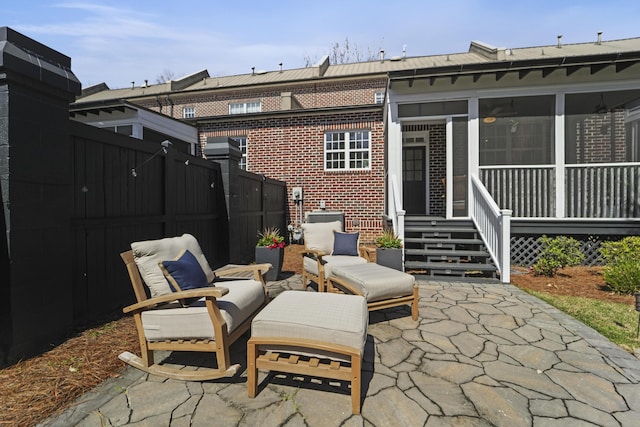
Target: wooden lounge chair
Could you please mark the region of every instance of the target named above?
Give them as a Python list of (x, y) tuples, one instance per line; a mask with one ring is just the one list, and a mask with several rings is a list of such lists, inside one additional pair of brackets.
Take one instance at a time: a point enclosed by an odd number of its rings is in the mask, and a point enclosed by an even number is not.
[[(123, 309), (124, 313), (131, 313), (135, 319), (141, 348), (141, 358), (129, 352), (122, 353), (119, 358), (129, 364), (146, 372), (173, 379), (198, 381), (233, 376), (239, 367), (230, 363), (229, 346), (249, 329), (253, 318), (267, 303), (267, 290), (263, 275), (271, 268), (270, 264), (243, 266), (228, 266), (212, 271), (195, 238), (187, 233), (182, 236), (149, 241), (132, 243), (132, 250), (121, 254), (129, 274), (137, 302)], [(178, 369), (154, 363), (154, 350), (212, 352), (216, 356), (217, 368)], [(179, 287), (181, 279), (183, 287), (186, 282), (181, 273), (195, 271), (199, 278), (198, 263), (206, 278), (206, 287), (184, 290)], [(212, 286), (214, 280), (220, 277), (246, 276), (247, 272), (253, 275), (251, 279), (221, 281), (219, 286)], [(162, 261), (175, 261), (175, 265)], [(147, 296), (146, 284), (151, 297)]]
[(331, 270), (334, 266), (362, 264), (370, 262), (370, 253), (366, 248), (359, 245), (358, 233), (342, 233), (342, 223), (337, 221), (322, 223), (306, 223), (302, 225), (305, 249), (302, 254), (303, 258), (303, 270), (302, 277), (303, 285), (307, 286), (309, 280), (313, 280), (318, 286), (318, 291), (323, 293), (326, 289), (326, 280), (331, 274)]

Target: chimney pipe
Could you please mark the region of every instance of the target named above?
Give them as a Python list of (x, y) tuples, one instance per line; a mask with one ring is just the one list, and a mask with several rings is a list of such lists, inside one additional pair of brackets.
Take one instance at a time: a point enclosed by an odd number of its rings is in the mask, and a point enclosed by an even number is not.
[(557, 38), (557, 46), (558, 48), (562, 48), (562, 42), (561, 40), (563, 36), (562, 35), (558, 35)]
[(597, 32), (597, 40), (596, 44), (599, 45), (601, 45), (602, 41), (602, 32), (600, 31), (601, 32)]
[(384, 62), (384, 53), (385, 53), (384, 49), (380, 49), (380, 61), (383, 62)]

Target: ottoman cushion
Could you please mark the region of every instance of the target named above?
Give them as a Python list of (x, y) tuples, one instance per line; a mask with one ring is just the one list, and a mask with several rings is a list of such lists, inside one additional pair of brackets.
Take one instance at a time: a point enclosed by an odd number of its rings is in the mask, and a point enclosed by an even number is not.
[(390, 298), (409, 295), (413, 292), (413, 287), (416, 280), (412, 275), (373, 263), (366, 264), (333, 266), (332, 275), (350, 284), (361, 292), (368, 302), (373, 302)]
[[(366, 301), (362, 296), (332, 294), (298, 291), (284, 291), (264, 308), (252, 321), (251, 337), (276, 337), (309, 339), (347, 346), (358, 349), (363, 354), (367, 335), (368, 319), (368, 310)], [(309, 354), (302, 349), (301, 353)]]

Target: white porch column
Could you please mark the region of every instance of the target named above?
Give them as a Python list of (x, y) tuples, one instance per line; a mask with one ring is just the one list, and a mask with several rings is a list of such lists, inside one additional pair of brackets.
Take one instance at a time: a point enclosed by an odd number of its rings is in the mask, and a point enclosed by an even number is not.
[(556, 218), (565, 218), (565, 141), (565, 92), (556, 93), (555, 137), (555, 161), (556, 165), (555, 174), (555, 179), (556, 183), (555, 188), (556, 212)]
[[(394, 224), (397, 228), (395, 231), (400, 238), (404, 240), (404, 221), (398, 221), (398, 210), (401, 210), (404, 216), (402, 193), (402, 128), (397, 116), (397, 104), (388, 104), (388, 105), (387, 152), (387, 189), (387, 214), (393, 218)], [(396, 206), (396, 201), (400, 201), (403, 206)], [(395, 190), (400, 194), (393, 194)]]
[[(480, 179), (479, 162), (479, 148), (480, 144), (479, 139), (479, 97), (469, 98), (468, 105), (469, 112), (468, 121), (468, 177), (475, 175)], [(469, 210), (468, 214), (471, 218), (474, 212), (470, 212), (475, 204), (473, 198), (473, 192), (469, 191), (469, 198), (468, 202)], [(471, 188), (470, 182), (468, 188)]]
[(446, 117), (446, 169), (445, 176), (447, 185), (445, 187), (445, 199), (446, 203), (445, 208), (445, 218), (452, 218), (453, 214), (453, 161), (454, 163), (453, 154), (453, 121), (451, 116)]

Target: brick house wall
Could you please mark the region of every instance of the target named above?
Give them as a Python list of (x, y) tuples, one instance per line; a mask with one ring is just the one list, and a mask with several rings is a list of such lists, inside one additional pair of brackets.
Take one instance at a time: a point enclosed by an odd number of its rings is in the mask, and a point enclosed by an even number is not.
[(179, 119), (183, 119), (183, 108), (188, 107), (193, 107), (197, 118), (224, 116), (229, 115), (229, 105), (234, 103), (255, 102), (261, 102), (262, 112), (282, 111), (283, 93), (289, 93), (294, 103), (293, 109), (317, 109), (339, 107), (369, 105), (374, 103), (376, 92), (384, 92), (386, 87), (386, 78), (370, 78), (353, 80), (296, 84), (284, 84), (274, 87), (251, 87), (244, 89), (225, 89), (172, 94), (168, 97), (164, 96), (138, 101), (136, 103), (151, 110)]
[[(585, 141), (581, 144), (578, 144), (576, 148), (576, 157), (578, 163), (602, 163), (623, 162), (627, 161), (627, 154), (625, 124), (625, 110), (617, 110), (600, 115), (592, 115), (583, 121), (582, 126), (576, 125), (575, 133), (577, 141)], [(612, 129), (614, 133), (612, 136)]]
[[(240, 89), (225, 89), (171, 94), (169, 98), (165, 96), (135, 102), (144, 107), (181, 120), (184, 107), (194, 107), (201, 151), (210, 137), (247, 137), (247, 170), (286, 182), (290, 196), (292, 187), (303, 187), (305, 212), (319, 209), (321, 200), (325, 202), (326, 210), (345, 212), (345, 229), (350, 232), (360, 231), (362, 242), (373, 242), (382, 229), (385, 208), (384, 151), (383, 119), (382, 106), (375, 112), (343, 112), (329, 113), (323, 109), (344, 107), (371, 106), (375, 101), (375, 92), (384, 92), (387, 84), (386, 76), (336, 80), (290, 83)], [(371, 158), (371, 171), (342, 172), (324, 172), (324, 133), (337, 130), (370, 130)], [(229, 115), (229, 104), (261, 101), (261, 113), (242, 115)], [(290, 97), (290, 114), (273, 116), (269, 112), (283, 112), (283, 97)], [(290, 222), (294, 224), (296, 208), (289, 197)]]
[[(200, 138), (205, 141), (208, 137), (225, 136), (247, 136), (247, 162), (249, 171), (287, 182), (287, 191), (290, 197), (292, 187), (302, 187), (304, 196), (304, 212), (319, 210), (321, 200), (326, 203), (326, 210), (345, 212), (345, 229), (350, 232), (360, 231), (362, 242), (372, 242), (382, 229), (384, 208), (384, 143), (382, 107), (376, 112), (346, 112), (331, 114), (298, 114), (281, 117), (257, 118), (238, 121), (219, 121), (199, 124)], [(337, 130), (369, 130), (371, 147), (371, 171), (338, 172), (324, 170), (324, 133)], [(290, 222), (294, 225), (296, 208), (289, 196), (288, 210), (290, 214)]]

